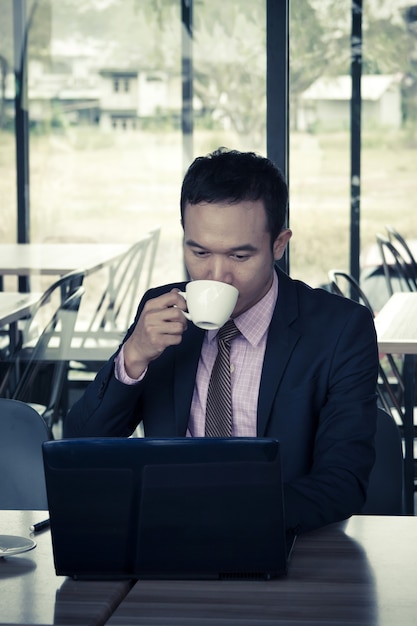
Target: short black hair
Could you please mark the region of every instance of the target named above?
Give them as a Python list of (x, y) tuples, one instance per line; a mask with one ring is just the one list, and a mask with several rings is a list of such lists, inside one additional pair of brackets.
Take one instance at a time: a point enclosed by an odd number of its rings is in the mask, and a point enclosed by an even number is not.
[(265, 208), (268, 228), (272, 241), (276, 239), (286, 222), (288, 199), (288, 187), (281, 171), (272, 161), (253, 152), (243, 152), (220, 148), (205, 156), (197, 157), (187, 170), (182, 184), (180, 204), (182, 220), (184, 224), (184, 215), (187, 204), (225, 202), (231, 204), (246, 200), (255, 201), (262, 200)]

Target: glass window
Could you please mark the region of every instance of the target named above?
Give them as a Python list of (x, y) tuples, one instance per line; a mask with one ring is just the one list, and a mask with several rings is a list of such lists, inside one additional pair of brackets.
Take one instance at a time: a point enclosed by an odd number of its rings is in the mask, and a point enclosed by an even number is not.
[(363, 282), (373, 306), (377, 311), (388, 297), (383, 281), (382, 272), (378, 267), (380, 255), (376, 254), (376, 234), (380, 233), (387, 237), (387, 225), (395, 228), (417, 250), (417, 226), (415, 200), (417, 196), (417, 97), (417, 15), (409, 13), (409, 7), (417, 3), (410, 1), (388, 0), (382, 4), (371, 3), (364, 15), (364, 50), (362, 88), (362, 179), (361, 225), (362, 260)]
[[(326, 283), (329, 268), (350, 269), (350, 246), (351, 200), (350, 177), (351, 131), (350, 116), (351, 80), (351, 0), (298, 0), (290, 2), (290, 71), (291, 115), (290, 150), (290, 211), (293, 236), (290, 259), (291, 274), (315, 286)], [(416, 134), (416, 69), (417, 31), (407, 18), (410, 2), (399, 0), (383, 0), (379, 2), (364, 2), (362, 33), (362, 65), (360, 219), (361, 263), (364, 271), (380, 261), (375, 249), (376, 233), (385, 231), (386, 224), (390, 223), (411, 238), (417, 239), (414, 200), (417, 191), (415, 138)]]
[[(159, 251), (152, 282), (158, 284), (182, 278), (184, 274), (181, 246), (182, 234), (179, 215), (179, 196), (184, 170), (195, 156), (221, 146), (265, 151), (265, 0), (242, 0), (194, 2), (192, 43), (181, 23), (181, 1), (91, 0), (44, 0), (29, 3), (30, 20), (28, 62), (30, 135), (30, 194), (31, 240), (35, 242), (59, 241), (132, 242), (150, 229), (161, 225)], [(194, 115), (188, 121), (192, 132), (183, 134), (183, 81), (192, 78)], [(8, 224), (8, 236), (12, 241), (16, 236)], [(14, 167), (9, 159), (10, 174), (14, 175)], [(9, 152), (14, 141), (9, 135)], [(9, 193), (14, 193), (14, 178)]]
[[(291, 275), (315, 286), (326, 283), (328, 270), (334, 266), (348, 268), (349, 258), (350, 190), (349, 150), (350, 124), (350, 81), (350, 0), (323, 3), (311, 1), (293, 1), (290, 5), (290, 110), (291, 116), (290, 139), (290, 225), (293, 230), (290, 259)], [(344, 92), (332, 94), (341, 75), (345, 76)]]
[[(222, 146), (266, 153), (266, 0), (193, 0), (192, 39), (182, 23), (181, 0), (37, 0), (27, 0), (30, 27), (28, 36), (29, 138), (31, 241), (133, 241), (157, 225), (162, 227), (154, 284), (178, 279), (183, 275), (179, 213), (179, 194), (184, 171), (194, 157)], [(316, 286), (327, 282), (327, 271), (333, 267), (349, 268), (351, 201), (350, 176), (350, 108), (351, 0), (294, 0), (290, 2), (290, 224), (294, 232), (290, 256), (290, 274)], [(417, 239), (414, 223), (416, 106), (416, 22), (405, 18), (410, 2), (399, 0), (364, 2), (363, 33), (361, 227), (361, 244), (364, 263), (377, 233), (388, 221), (409, 236)], [(0, 114), (0, 203), (11, 215), (16, 206), (16, 177), (14, 141), (12, 7), (10, 0), (1, 0), (0, 51), (2, 96)], [(2, 239), (13, 241), (16, 237), (15, 219), (2, 221)]]
[(0, 231), (0, 240), (4, 242), (16, 242), (17, 229), (16, 206), (17, 202), (16, 185), (16, 173), (15, 122), (15, 110), (14, 106), (15, 92), (14, 69), (13, 25), (12, 2), (0, 0), (0, 102)]

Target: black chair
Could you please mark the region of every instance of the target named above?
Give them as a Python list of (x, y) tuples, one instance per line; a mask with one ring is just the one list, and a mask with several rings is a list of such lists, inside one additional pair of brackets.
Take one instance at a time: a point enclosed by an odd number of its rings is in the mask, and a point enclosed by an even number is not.
[(49, 429), (37, 411), (27, 404), (16, 400), (0, 398), (0, 509), (48, 510), (42, 453), (42, 443), (52, 438)]
[(391, 415), (382, 409), (378, 409), (375, 443), (376, 459), (371, 473), (367, 491), (367, 496), (365, 504), (361, 510), (361, 514), (372, 515), (404, 515), (404, 468), (401, 436), (397, 425)]
[(402, 251), (402, 255), (409, 268), (410, 275), (414, 281), (417, 289), (417, 262), (406, 240), (396, 229), (389, 225), (386, 225), (386, 228), (388, 235), (389, 240), (395, 245), (398, 251)]
[(360, 303), (367, 307), (372, 313), (374, 315), (373, 307), (372, 307), (368, 298), (354, 277), (344, 270), (336, 269), (332, 269), (328, 271), (329, 287), (331, 292), (341, 296), (347, 297)]
[[(380, 405), (395, 418), (395, 419), (402, 427), (404, 413), (402, 405), (404, 390), (404, 383), (400, 367), (393, 355), (390, 354), (380, 355), (379, 366), (379, 375), (377, 389)], [(361, 288), (358, 282), (347, 272), (343, 270), (331, 269), (328, 273), (330, 291), (337, 295), (350, 298), (362, 304), (368, 308), (374, 317), (374, 311), (366, 295)]]
[(389, 296), (393, 295), (397, 291), (417, 291), (417, 282), (414, 277), (412, 268), (405, 257), (401, 253), (398, 249), (388, 238), (381, 234), (377, 234), (376, 238), (379, 250), (387, 288)]
[(84, 271), (78, 271), (67, 274), (56, 281), (44, 292), (29, 318), (21, 329), (20, 347), (11, 354), (9, 362), (2, 362), (3, 376), (0, 386), (0, 396), (22, 401), (33, 405), (50, 427), (67, 412), (65, 391), (70, 347), (80, 304), (84, 291), (82, 284), (84, 279)]

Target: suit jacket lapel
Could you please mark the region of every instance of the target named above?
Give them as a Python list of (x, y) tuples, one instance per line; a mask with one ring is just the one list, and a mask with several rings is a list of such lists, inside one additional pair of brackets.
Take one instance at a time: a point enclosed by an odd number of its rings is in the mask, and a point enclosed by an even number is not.
[(257, 435), (264, 436), (270, 416), (273, 402), (289, 359), (299, 338), (300, 332), (291, 326), (298, 316), (298, 302), (296, 290), (292, 281), (287, 275), (278, 270), (279, 278), (279, 288), (277, 302), (271, 322), (268, 334), (268, 338), (261, 378), (258, 402)]

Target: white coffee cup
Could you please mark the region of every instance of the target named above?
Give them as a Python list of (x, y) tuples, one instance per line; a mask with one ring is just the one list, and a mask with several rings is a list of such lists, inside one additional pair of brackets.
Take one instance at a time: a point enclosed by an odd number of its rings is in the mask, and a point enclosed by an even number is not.
[(210, 330), (222, 327), (230, 317), (235, 307), (239, 293), (236, 287), (229, 284), (213, 280), (196, 280), (188, 283), (186, 287), (186, 292), (179, 292), (186, 299), (188, 311), (183, 314), (197, 326), (205, 330)]

